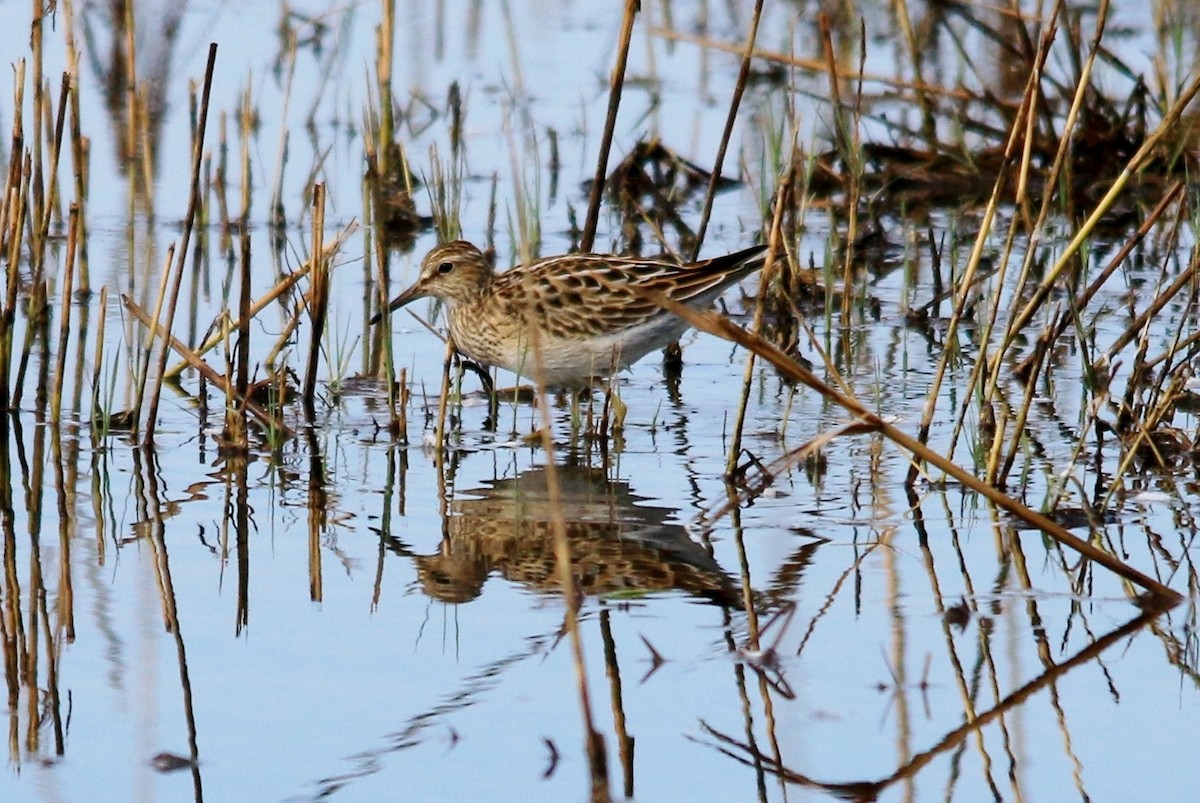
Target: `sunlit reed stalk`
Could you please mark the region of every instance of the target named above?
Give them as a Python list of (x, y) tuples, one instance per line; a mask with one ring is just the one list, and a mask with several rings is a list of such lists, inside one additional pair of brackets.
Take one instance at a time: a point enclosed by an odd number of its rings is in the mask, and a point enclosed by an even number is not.
[(763, 0), (756, 0), (738, 74), (733, 91), (725, 124), (703, 203), (700, 221), (696, 233), (695, 244), (691, 252), (689, 261), (694, 262), (698, 260), (710, 219), (717, 188), (720, 182), (725, 158), (750, 71), (751, 64), (763, 7)]
[[(1135, 233), (1126, 239), (1122, 246), (1103, 269), (1094, 277), (1087, 287), (1077, 298), (1077, 305), (1081, 308), (1089, 307), (1091, 301), (1134, 250), (1154, 228), (1160, 221), (1162, 216), (1179, 197), (1185, 187), (1184, 181), (1177, 181), (1167, 190), (1151, 212), (1141, 223)], [(1069, 320), (1063, 319), (1057, 323), (1046, 327), (1038, 337), (1038, 342), (1048, 346), (1064, 334), (1069, 326)], [(1034, 374), (1030, 369), (1035, 350), (1021, 360), (1012, 373), (1026, 381), (1033, 379)], [(1110, 350), (1109, 355), (1110, 359), (1115, 355), (1115, 351)]]
[(302, 399), (309, 417), (313, 417), (321, 344), (327, 322), (330, 285), (329, 280), (329, 263), (324, 257), (325, 186), (317, 183), (313, 188), (312, 207), (312, 268), (310, 274), (310, 287), (308, 308), (311, 322), (310, 338)]
[[(203, 149), (217, 48), (216, 43), (211, 43), (209, 47), (200, 112), (193, 138), (192, 166), (188, 205), (170, 296), (164, 327), (164, 334), (170, 336), (189, 245), (199, 202), (200, 171), (203, 157)], [(149, 444), (153, 442), (163, 378), (169, 353), (169, 345), (165, 337), (157, 364), (156, 376), (148, 407), (146, 428), (143, 442)]]
[(75, 271), (80, 212), (78, 204), (72, 203), (69, 210), (66, 258), (62, 276), (62, 284), (59, 321), (59, 334), (51, 398), (51, 420), (56, 423), (60, 420), (62, 392), (64, 387), (72, 308), (72, 295)]
[(595, 236), (607, 173), (607, 166), (611, 150), (617, 115), (625, 78), (625, 73), (634, 22), (640, 7), (640, 0), (626, 0), (625, 4), (615, 65), (610, 78), (610, 88), (607, 112), (588, 204), (586, 219), (580, 241), (580, 251), (587, 252), (592, 250)]
[[(1044, 179), (1045, 190), (1037, 219), (1030, 230), (1031, 235), (1042, 231), (1053, 207), (1054, 192), (1052, 188), (1058, 185), (1068, 162), (1075, 127), (1087, 90), (1091, 86), (1090, 77), (1106, 24), (1108, 2), (1104, 0), (1101, 5), (1089, 55), (1081, 71), (1074, 95), (1059, 138), (1059, 146), (1049, 172)], [(1027, 116), (1023, 149), (1017, 176), (1016, 206), (1025, 214), (1012, 218), (994, 285), (1001, 288), (1004, 283), (1018, 226), (1027, 215), (1028, 204), (1025, 194), (1031, 169), (1031, 154), (1036, 133), (1037, 108)], [(1005, 439), (1004, 426), (996, 431), (987, 462), (987, 479), (994, 485), (1003, 485), (1023, 439), (1034, 392), (1034, 383), (1029, 383), (1013, 424), (1007, 459), (1001, 464), (1000, 457)], [(985, 416), (991, 411), (1001, 377), (993, 370), (984, 374), (984, 369), (993, 369), (999, 364), (988, 359), (988, 347), (1004, 294), (998, 292), (984, 325), (981, 340), (981, 358), (976, 361), (966, 392), (968, 400), (975, 392), (976, 382), (982, 377), (985, 385), (981, 407)], [(1029, 246), (1013, 294), (1020, 299), (1032, 272), (1038, 249)], [(1041, 107), (1042, 88), (1040, 79), (1034, 85), (1036, 107)], [(1000, 424), (1005, 421), (1009, 411), (1003, 409)], [(953, 438), (948, 451), (952, 454), (954, 445)]]
[[(1003, 461), (992, 479), (994, 484), (1005, 482), (1025, 439), (1017, 436), (1017, 432), (1024, 432), (1030, 409), (1039, 386), (1036, 380), (1053, 341), (1045, 338), (1051, 331), (1075, 323), (1078, 331), (1077, 338), (1081, 345), (1081, 356), (1087, 360), (1086, 338), (1079, 316), (1088, 305), (1082, 296), (1072, 298), (1069, 313), (1050, 323), (1038, 339), (1032, 352), (1033, 362), (1029, 364), (1030, 376), (1026, 378), (1023, 403), (1018, 410), (1013, 434)], [(1148, 305), (1113, 342), (1098, 362), (1104, 370), (1116, 370), (1118, 354), (1141, 333), (1144, 338), (1149, 334), (1148, 323), (1185, 288), (1194, 288), (1198, 264), (1193, 258), (1186, 270), (1182, 271), (1166, 289), (1156, 288)], [(1168, 244), (1171, 251), (1178, 247), (1178, 239), (1185, 214), (1185, 207), (1181, 205), (1169, 230)], [(1128, 243), (1084, 292), (1089, 301), (1095, 291), (1101, 278), (1114, 270), (1122, 253), (1126, 253), (1134, 247)], [(1144, 350), (1139, 348), (1129, 372), (1130, 378), (1137, 378), (1141, 373)], [(1085, 365), (1085, 376), (1090, 377), (1089, 386), (1096, 381), (1094, 363)], [(1094, 405), (1085, 424), (1085, 432), (1099, 413), (1100, 408)], [(1094, 395), (1106, 393), (1107, 377), (1101, 388), (1091, 388)], [(1166, 206), (1161, 203), (1152, 218), (1156, 217)], [(1166, 281), (1166, 272), (1160, 272), (1159, 282)], [(1136, 382), (1131, 381), (1129, 387), (1132, 392)], [(1000, 451), (998, 444), (995, 449), (998, 455)]]
[[(842, 77), (839, 70), (828, 16), (822, 12), (818, 17), (829, 79), (831, 102), (838, 148), (849, 175), (845, 204), (847, 227), (842, 253), (841, 298), (841, 334), (843, 347), (849, 360), (849, 340), (851, 332), (850, 314), (854, 296), (854, 275), (855, 247), (858, 237), (858, 213), (863, 165), (860, 133), (862, 90), (861, 78), (856, 85), (853, 115), (848, 120), (841, 94)], [(860, 29), (860, 50), (859, 75), (861, 75), (866, 53), (865, 30)]]

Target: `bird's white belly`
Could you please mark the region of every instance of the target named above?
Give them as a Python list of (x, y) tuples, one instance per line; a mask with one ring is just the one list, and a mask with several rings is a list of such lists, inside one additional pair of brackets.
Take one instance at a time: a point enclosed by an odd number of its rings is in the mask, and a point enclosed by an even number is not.
[(471, 359), (511, 371), (527, 379), (547, 385), (567, 385), (584, 383), (595, 377), (605, 377), (629, 366), (651, 351), (661, 348), (678, 338), (687, 327), (686, 323), (675, 316), (665, 313), (645, 323), (613, 333), (583, 338), (563, 338), (524, 332), (517, 338), (492, 339), (470, 331), (455, 332), (455, 345)]

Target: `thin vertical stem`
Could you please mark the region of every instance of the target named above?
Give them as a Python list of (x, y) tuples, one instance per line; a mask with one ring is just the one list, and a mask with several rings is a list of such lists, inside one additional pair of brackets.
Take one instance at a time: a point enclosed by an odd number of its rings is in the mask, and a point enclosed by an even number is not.
[(607, 170), (607, 166), (623, 85), (634, 20), (640, 7), (640, 0), (626, 0), (616, 63), (610, 81), (610, 93), (604, 131), (602, 137), (596, 171), (591, 189), (586, 220), (580, 243), (580, 250), (586, 252), (592, 250)]

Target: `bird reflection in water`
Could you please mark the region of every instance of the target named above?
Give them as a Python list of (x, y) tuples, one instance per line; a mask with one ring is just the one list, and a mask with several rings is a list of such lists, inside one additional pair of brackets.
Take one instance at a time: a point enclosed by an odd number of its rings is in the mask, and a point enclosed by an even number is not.
[[(577, 591), (587, 595), (627, 597), (678, 591), (726, 607), (741, 607), (739, 589), (702, 545), (692, 540), (683, 526), (669, 522), (672, 509), (638, 505), (645, 498), (634, 495), (626, 482), (608, 480), (602, 469), (569, 465), (555, 467), (559, 486), (557, 505), (564, 519)], [(548, 491), (545, 467), (529, 470), (513, 478), (492, 481), (487, 488), (468, 490), (469, 497), (452, 500), (439, 553), (416, 557), (420, 582), (428, 595), (444, 602), (467, 602), (479, 596), (488, 577), (494, 574), (541, 594), (561, 591), (555, 566), (554, 535), (554, 504)]]

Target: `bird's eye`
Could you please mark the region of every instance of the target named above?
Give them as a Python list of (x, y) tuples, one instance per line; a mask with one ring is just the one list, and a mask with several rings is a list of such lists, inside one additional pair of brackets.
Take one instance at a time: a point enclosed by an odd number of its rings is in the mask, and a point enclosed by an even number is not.
[(439, 274), (448, 274), (453, 270), (454, 266), (452, 262), (447, 261), (439, 264), (437, 268)]

